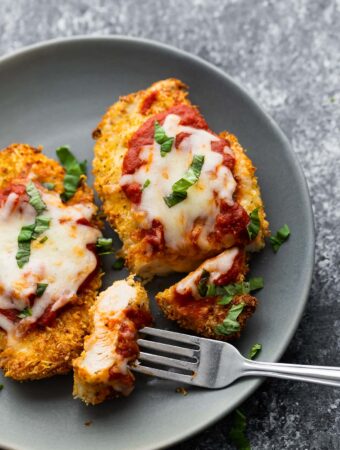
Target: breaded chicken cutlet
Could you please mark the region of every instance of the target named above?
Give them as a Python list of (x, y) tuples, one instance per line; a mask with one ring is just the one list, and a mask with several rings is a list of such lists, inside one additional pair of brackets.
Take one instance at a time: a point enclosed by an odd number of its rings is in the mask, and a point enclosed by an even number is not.
[(180, 80), (168, 79), (156, 83), (145, 90), (123, 97), (109, 109), (92, 135), (96, 138), (94, 163), (95, 187), (103, 202), (104, 211), (111, 225), (118, 233), (123, 243), (122, 253), (129, 269), (147, 279), (172, 272), (190, 272), (206, 259), (236, 245), (245, 246), (248, 250), (255, 251), (262, 249), (268, 227), (253, 165), (234, 136), (227, 132), (218, 135), (211, 131), (197, 108), (190, 103), (186, 87)]
[[(0, 152), (0, 361), (0, 365), (5, 375), (17, 380), (34, 380), (66, 373), (72, 368), (72, 361), (82, 350), (84, 337), (88, 329), (88, 309), (93, 303), (101, 283), (96, 252), (96, 243), (101, 234), (96, 216), (97, 209), (93, 202), (93, 191), (85, 184), (85, 176), (81, 177), (78, 188), (73, 181), (78, 179), (74, 172), (78, 165), (66, 148), (67, 163), (74, 167), (67, 179), (61, 165), (42, 154), (40, 150), (24, 144), (13, 144)], [(68, 189), (73, 184), (75, 193), (66, 192), (66, 181), (64, 190), (64, 176), (68, 181)], [(59, 196), (63, 193), (64, 203)]]
[(99, 295), (97, 300), (90, 310), (91, 332), (85, 339), (83, 353), (73, 362), (74, 372), (74, 384), (73, 395), (88, 404), (98, 404), (109, 398), (120, 396), (128, 396), (134, 388), (134, 377), (128, 366), (138, 358), (139, 350), (136, 342), (139, 329), (151, 324), (152, 320), (149, 308), (149, 303), (145, 289), (130, 276), (125, 280), (119, 280)]
[(224, 340), (231, 340), (239, 337), (242, 330), (245, 326), (248, 318), (254, 313), (257, 303), (256, 298), (249, 294), (253, 291), (262, 287), (261, 278), (253, 279), (249, 282), (245, 282), (245, 276), (248, 270), (245, 251), (237, 247), (233, 247), (212, 258), (207, 260), (196, 269), (179, 282), (164, 291), (157, 294), (156, 299), (157, 303), (168, 318), (174, 320), (182, 327), (209, 338), (214, 338)]

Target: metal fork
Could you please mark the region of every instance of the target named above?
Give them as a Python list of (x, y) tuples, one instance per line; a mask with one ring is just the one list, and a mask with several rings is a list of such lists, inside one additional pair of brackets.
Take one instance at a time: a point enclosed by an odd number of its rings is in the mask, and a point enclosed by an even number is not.
[[(149, 327), (146, 327), (139, 331), (144, 335), (174, 342), (171, 344), (142, 338), (137, 341), (142, 350), (147, 348), (150, 352), (141, 351), (138, 362), (132, 367), (133, 371), (160, 378), (206, 388), (215, 389), (226, 387), (239, 378), (248, 376), (255, 377), (262, 376), (309, 382), (340, 387), (340, 368), (334, 367), (288, 364), (253, 361), (243, 357), (236, 348), (225, 342), (188, 335)], [(169, 369), (156, 368), (152, 365), (165, 366)], [(166, 354), (167, 356), (156, 354), (154, 352)]]

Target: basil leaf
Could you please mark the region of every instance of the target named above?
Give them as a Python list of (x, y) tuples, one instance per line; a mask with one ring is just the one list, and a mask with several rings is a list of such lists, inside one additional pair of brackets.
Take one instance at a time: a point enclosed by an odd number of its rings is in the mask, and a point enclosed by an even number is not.
[(262, 289), (264, 286), (264, 282), (263, 277), (254, 277), (249, 280), (249, 291), (253, 291), (255, 290)]
[(181, 179), (174, 183), (172, 187), (172, 193), (164, 198), (165, 202), (169, 208), (184, 200), (187, 196), (187, 190), (198, 181), (204, 162), (204, 155), (194, 155), (192, 162), (189, 168)]
[(22, 227), (19, 234), (18, 239), (18, 243), (23, 243), (29, 241), (31, 241), (33, 234), (35, 226), (35, 222), (34, 224), (27, 225)]
[(161, 150), (160, 148), (161, 156), (164, 157), (165, 157), (167, 153), (169, 153), (171, 151), (174, 140), (174, 138), (169, 138), (168, 140), (161, 144)]
[(18, 244), (18, 250), (16, 254), (16, 258), (18, 267), (21, 268), (29, 261), (30, 253), (30, 241), (26, 242), (22, 242)]
[(249, 281), (232, 284), (227, 285), (223, 287), (226, 293), (233, 296), (243, 294), (247, 294), (251, 292), (252, 291), (260, 289), (264, 287), (263, 277), (254, 277), (256, 278), (251, 278)]
[(42, 199), (40, 193), (33, 182), (31, 180), (26, 187), (26, 191), (29, 197), (29, 202), (34, 208), (38, 214), (40, 214), (46, 209), (46, 205)]
[(170, 208), (174, 206), (182, 201), (187, 197), (187, 193), (185, 192), (181, 193), (173, 193), (163, 198), (168, 207)]
[(87, 173), (87, 160), (85, 160), (81, 162), (80, 161), (79, 166), (83, 175), (86, 175)]
[(206, 297), (212, 297), (216, 296), (216, 286), (213, 284), (207, 284), (207, 288)]
[(254, 240), (257, 236), (259, 232), (260, 228), (259, 209), (258, 207), (251, 212), (249, 216), (250, 218), (250, 222), (247, 226), (247, 230), (248, 234), (250, 240)]
[(244, 303), (238, 303), (240, 304), (232, 305), (227, 315), (222, 324), (217, 325), (215, 328), (216, 333), (219, 334), (229, 335), (239, 331), (240, 329), (240, 325), (238, 321), (237, 320), (238, 317), (241, 313), (245, 305)]
[(28, 308), (23, 309), (17, 316), (19, 318), (23, 319), (27, 317), (32, 316), (32, 312), (30, 308), (26, 307)]
[(55, 187), (55, 183), (47, 182), (45, 182), (41, 184), (45, 187), (45, 188), (49, 190), (53, 190)]
[(97, 239), (96, 246), (99, 251), (99, 255), (111, 254), (114, 252), (112, 248), (112, 238), (108, 238), (100, 237)]
[(208, 284), (210, 273), (203, 269), (200, 280), (197, 286), (199, 293), (201, 297), (215, 297), (223, 296), (218, 302), (219, 305), (228, 305), (232, 300), (235, 295), (246, 294), (250, 293), (252, 291), (260, 289), (264, 287), (263, 277), (255, 277), (250, 279), (249, 281), (231, 284), (224, 286), (217, 286), (213, 284)]
[(0, 384), (0, 391), (3, 390), (4, 386), (3, 384)]
[(145, 189), (151, 184), (151, 182), (148, 178), (144, 183), (142, 189), (143, 192), (144, 190)]
[(31, 246), (31, 241), (35, 239), (45, 231), (49, 228), (50, 218), (46, 216), (37, 216), (34, 224), (27, 225), (22, 227), (18, 236), (18, 250), (16, 254), (16, 258), (18, 267), (21, 268), (29, 261)]
[(35, 224), (30, 224), (32, 225), (27, 225), (22, 227), (18, 236), (18, 250), (16, 254), (16, 258), (18, 267), (21, 268), (29, 261), (30, 253), (30, 245), (32, 238), (35, 226)]
[(41, 297), (44, 293), (48, 285), (47, 283), (39, 283), (37, 284), (36, 295), (37, 297)]
[(174, 138), (172, 137), (168, 137), (165, 132), (164, 128), (160, 125), (158, 121), (155, 121), (154, 130), (154, 138), (157, 143), (161, 146), (160, 151), (162, 157), (165, 157), (167, 153), (171, 151), (174, 140)]
[(218, 296), (222, 296), (226, 293), (225, 292), (224, 286), (219, 286), (215, 285), (215, 295)]
[(257, 343), (251, 347), (251, 348), (249, 352), (249, 359), (253, 359), (259, 354), (262, 349), (262, 345)]
[(238, 409), (236, 409), (233, 420), (233, 424), (230, 430), (229, 435), (230, 438), (238, 450), (251, 450), (250, 444), (249, 440), (245, 434), (246, 428), (246, 416)]
[(180, 193), (187, 191), (189, 187), (190, 187), (197, 182), (201, 173), (202, 167), (204, 163), (204, 155), (194, 155), (192, 162), (189, 168), (182, 178), (173, 184), (172, 188), (173, 192)]
[(230, 304), (233, 298), (233, 295), (224, 295), (218, 303), (220, 305), (226, 305)]
[(50, 217), (46, 216), (37, 216), (36, 219), (34, 226), (34, 232), (33, 230), (32, 240), (35, 239), (45, 231), (49, 228), (50, 222), (51, 221)]
[(113, 262), (112, 268), (115, 270), (120, 270), (124, 267), (125, 261), (125, 259), (121, 257), (119, 259), (118, 257), (114, 263)]
[(39, 241), (40, 244), (42, 244), (48, 240), (48, 237), (47, 236), (43, 236)]
[(164, 128), (160, 125), (158, 121), (155, 121), (154, 126), (154, 137), (155, 141), (159, 144), (161, 144), (170, 138), (166, 135)]
[(227, 320), (234, 321), (236, 321), (238, 317), (242, 311), (244, 307), (244, 303), (238, 303), (240, 304), (232, 305), (231, 307), (226, 318), (223, 323)]
[(274, 252), (276, 253), (284, 242), (289, 238), (290, 234), (290, 230), (287, 224), (286, 224), (278, 230), (275, 236), (271, 236), (270, 239), (270, 243)]
[(198, 291), (201, 297), (205, 297), (207, 292), (207, 284), (210, 277), (210, 273), (204, 269), (203, 268), (202, 273), (199, 282), (197, 286)]
[(57, 149), (56, 152), (60, 162), (66, 171), (63, 182), (64, 186), (64, 191), (61, 195), (61, 199), (65, 202), (73, 197), (79, 185), (80, 181), (82, 175), (86, 175), (86, 161), (79, 163), (75, 157), (70, 150), (68, 146), (62, 146)]

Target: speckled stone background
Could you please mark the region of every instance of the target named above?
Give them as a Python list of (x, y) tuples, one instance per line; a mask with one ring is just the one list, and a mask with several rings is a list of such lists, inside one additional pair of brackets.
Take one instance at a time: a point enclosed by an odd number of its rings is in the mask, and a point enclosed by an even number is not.
[[(0, 56), (23, 46), (51, 38), (83, 34), (120, 34), (150, 38), (169, 44), (196, 54), (222, 68), (243, 85), (277, 122), (289, 138), (301, 162), (309, 184), (314, 207), (317, 238), (315, 274), (309, 302), (299, 328), (284, 357), (283, 361), (311, 364), (340, 365), (340, 127), (340, 0), (217, 0), (122, 0), (118, 1), (102, 0), (0, 0)], [(340, 449), (340, 391), (332, 388), (280, 381), (267, 381), (242, 405), (248, 419), (248, 433), (252, 449), (264, 450), (299, 449), (323, 450)], [(192, 439), (177, 446), (176, 450), (228, 450), (234, 448), (227, 436), (231, 425), (231, 417), (226, 417), (214, 426)]]

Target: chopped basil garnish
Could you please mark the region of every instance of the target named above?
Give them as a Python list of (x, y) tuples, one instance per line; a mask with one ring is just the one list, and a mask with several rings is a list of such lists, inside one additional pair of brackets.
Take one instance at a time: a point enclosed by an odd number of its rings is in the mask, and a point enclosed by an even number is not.
[(37, 286), (36, 291), (36, 295), (37, 297), (41, 297), (44, 293), (48, 285), (47, 283), (38, 283)]
[(197, 182), (200, 176), (201, 172), (204, 162), (204, 155), (194, 155), (192, 162), (189, 168), (181, 179), (174, 183), (172, 187), (172, 193), (164, 198), (164, 200), (168, 207), (170, 208), (182, 201), (187, 197), (187, 192), (189, 188)]
[(35, 224), (30, 224), (32, 225), (23, 226), (20, 231), (18, 238), (18, 250), (16, 254), (16, 258), (18, 267), (21, 268), (29, 261), (30, 253), (30, 247), (33, 234), (34, 230)]
[(223, 286), (218, 286), (211, 284), (207, 284), (207, 280), (210, 278), (206, 275), (206, 276), (202, 282), (202, 277), (198, 285), (198, 290), (201, 296), (204, 297), (222, 296), (222, 299), (217, 303), (221, 305), (226, 305), (230, 303), (232, 299), (235, 295), (246, 294), (252, 291), (260, 289), (264, 287), (263, 278), (261, 277), (251, 278), (249, 281), (245, 282), (236, 283)]
[[(264, 285), (262, 277), (253, 278), (246, 282), (231, 284), (222, 287), (224, 290), (225, 294), (218, 303), (220, 305), (226, 305), (230, 304), (234, 296), (244, 294), (248, 294), (249, 292), (263, 288)], [(228, 335), (233, 333), (239, 331), (240, 326), (236, 319), (242, 311), (245, 303), (240, 303), (232, 305), (227, 315), (222, 324), (218, 325), (215, 329), (218, 334), (223, 334)], [(219, 294), (221, 288), (217, 286)]]
[(249, 355), (249, 359), (253, 359), (259, 354), (262, 349), (262, 345), (257, 343), (251, 347), (248, 357)]
[(239, 331), (240, 329), (240, 325), (237, 319), (243, 310), (245, 304), (241, 302), (241, 303), (234, 305), (232, 305), (226, 317), (223, 321), (223, 323), (216, 326), (215, 329), (216, 333), (219, 334), (229, 335)]
[(4, 386), (3, 384), (0, 384), (0, 391), (3, 390)]
[(254, 277), (249, 280), (249, 291), (253, 291), (255, 290), (262, 289), (264, 286), (264, 282), (263, 277)]
[(290, 230), (287, 224), (286, 224), (278, 230), (275, 236), (271, 236), (270, 239), (270, 243), (274, 252), (276, 253), (284, 242), (287, 240), (290, 235)]
[(257, 236), (259, 232), (260, 228), (259, 209), (258, 207), (251, 212), (249, 216), (250, 218), (250, 222), (247, 226), (248, 235), (250, 240), (254, 240)]
[(22, 227), (19, 234), (18, 239), (18, 250), (16, 256), (17, 264), (20, 269), (29, 261), (31, 246), (31, 241), (38, 238), (41, 234), (49, 228), (50, 218), (46, 216), (37, 216), (34, 224), (27, 225)]
[(47, 236), (43, 236), (39, 241), (40, 244), (42, 244), (48, 240), (48, 237)]
[(23, 309), (17, 316), (19, 318), (23, 319), (27, 317), (32, 316), (32, 312), (30, 308), (26, 307), (28, 308)]
[(229, 305), (229, 304), (232, 300), (236, 294), (225, 294), (227, 295), (223, 295), (223, 297), (218, 302), (219, 305)]
[(246, 429), (246, 416), (238, 409), (236, 409), (234, 415), (233, 420), (233, 424), (229, 433), (229, 436), (235, 446), (239, 450), (251, 450), (250, 443), (245, 433)]
[(226, 305), (230, 303), (235, 295), (246, 294), (252, 291), (260, 289), (264, 287), (263, 277), (256, 277), (252, 278), (248, 281), (221, 286), (209, 283), (210, 274), (207, 270), (203, 269), (200, 279), (197, 285), (197, 290), (201, 297), (222, 297), (218, 304), (222, 305)]
[(206, 297), (212, 297), (216, 296), (216, 286), (213, 284), (208, 284), (207, 287)]
[(62, 202), (65, 202), (73, 197), (79, 185), (82, 175), (86, 175), (86, 161), (79, 163), (75, 157), (70, 150), (68, 146), (62, 146), (57, 149), (56, 152), (60, 162), (66, 171), (64, 178), (64, 191), (61, 195)]
[(113, 264), (112, 267), (115, 270), (120, 270), (124, 267), (125, 259), (121, 257), (119, 258), (117, 258)]
[(33, 182), (31, 180), (26, 187), (26, 191), (29, 197), (29, 202), (34, 208), (36, 210), (37, 214), (41, 214), (46, 208), (46, 205), (42, 199), (40, 193)]
[(182, 193), (174, 192), (173, 193), (163, 198), (168, 207), (170, 208), (181, 202), (186, 199), (187, 195), (187, 193), (186, 192)]
[(223, 287), (226, 295), (217, 303), (223, 306), (230, 303), (234, 296), (238, 295), (247, 294), (252, 291), (260, 289), (264, 286), (263, 282), (263, 278), (259, 277), (257, 278), (253, 278), (246, 282), (242, 282), (228, 285)]
[(210, 273), (204, 269), (202, 271), (201, 277), (197, 286), (198, 291), (201, 297), (205, 297), (207, 292), (207, 285), (210, 275)]
[(224, 295), (218, 303), (220, 305), (226, 305), (230, 304), (234, 296), (235, 295), (229, 294), (225, 294), (227, 295)]
[(167, 153), (171, 151), (174, 140), (174, 138), (172, 137), (168, 137), (165, 132), (164, 128), (157, 122), (159, 121), (155, 121), (154, 128), (154, 138), (157, 143), (161, 146), (160, 151), (162, 157), (165, 157)]
[(151, 182), (148, 178), (144, 183), (142, 189), (143, 192), (144, 190), (145, 189), (151, 184)]
[(55, 187), (55, 183), (47, 182), (45, 182), (41, 184), (45, 187), (45, 188), (49, 190), (53, 190)]
[(97, 239), (96, 246), (99, 252), (97, 253), (100, 255), (112, 254), (114, 252), (112, 248), (112, 238), (107, 238), (101, 237)]
[(21, 268), (29, 261), (31, 246), (31, 241), (38, 238), (41, 234), (49, 228), (50, 218), (46, 216), (41, 215), (43, 211), (47, 208), (42, 198), (40, 193), (33, 182), (31, 180), (26, 187), (26, 191), (29, 197), (29, 202), (34, 208), (38, 214), (33, 224), (23, 226), (20, 231), (18, 238), (18, 249), (16, 257), (18, 267)]
[(36, 218), (32, 239), (38, 239), (36, 238), (49, 228), (50, 222), (50, 217), (44, 216), (37, 216)]

